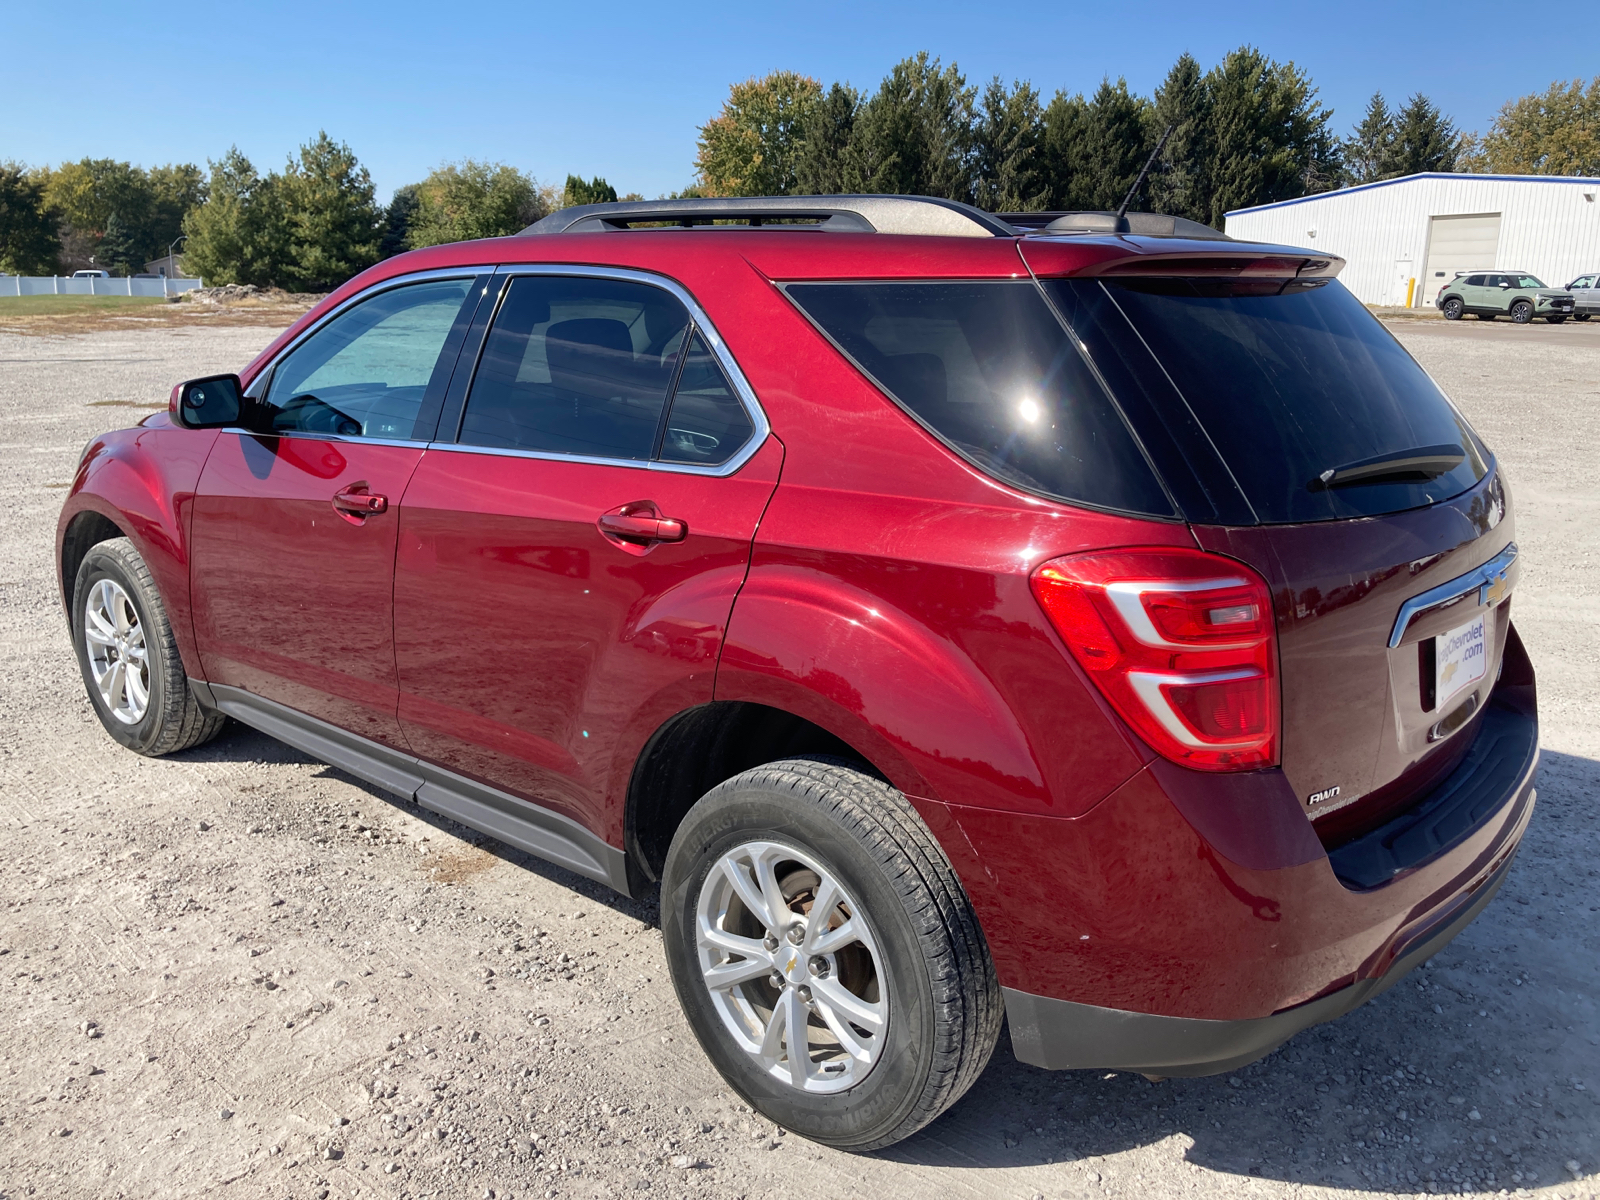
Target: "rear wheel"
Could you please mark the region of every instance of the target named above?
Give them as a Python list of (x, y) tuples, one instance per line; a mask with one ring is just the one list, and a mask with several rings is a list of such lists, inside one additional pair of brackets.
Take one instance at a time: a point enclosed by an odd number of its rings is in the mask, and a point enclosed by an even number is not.
[(889, 785), (834, 759), (791, 759), (752, 769), (715, 787), (690, 810), (673, 839), (662, 878), (661, 921), (673, 983), (688, 1019), (706, 1053), (729, 1084), (775, 1124), (817, 1141), (856, 1152), (885, 1147), (914, 1133), (952, 1105), (982, 1073), (997, 1039), (1003, 1011), (992, 961), (969, 900), (945, 857), (905, 798)]
[(1525, 324), (1530, 322), (1533, 316), (1533, 305), (1528, 301), (1522, 300), (1513, 303), (1510, 310), (1511, 319), (1518, 324)]
[(1591, 314), (1587, 313), (1574, 314), (1574, 319), (1578, 321), (1589, 321)]
[(72, 618), (73, 637), (86, 689), (99, 721), (116, 741), (143, 755), (159, 756), (194, 747), (217, 736), (227, 718), (201, 708), (190, 688), (165, 610), (145, 562), (129, 540), (121, 538), (93, 545), (80, 566), (73, 591)]
[(1462, 317), (1464, 308), (1463, 303), (1459, 298), (1451, 297), (1445, 300), (1443, 307), (1443, 314), (1447, 320), (1458, 320)]

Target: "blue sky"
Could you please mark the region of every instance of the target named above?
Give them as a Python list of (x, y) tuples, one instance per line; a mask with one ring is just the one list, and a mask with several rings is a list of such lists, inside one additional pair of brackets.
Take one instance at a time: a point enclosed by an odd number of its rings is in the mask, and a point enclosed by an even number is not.
[(1319, 3), (1059, 3), (987, 5), (969, 3), (739, 4), (532, 3), (293, 0), (275, 4), (77, 3), (68, 8), (9, 0), (0, 36), (9, 81), (0, 110), (0, 157), (36, 164), (103, 155), (145, 164), (218, 157), (235, 142), (260, 168), (274, 167), (320, 128), (349, 143), (370, 169), (381, 199), (444, 161), (470, 157), (509, 162), (551, 183), (571, 172), (604, 176), (621, 190), (656, 195), (691, 182), (696, 127), (718, 109), (730, 83), (780, 67), (873, 88), (896, 60), (922, 48), (958, 64), (970, 81), (1029, 79), (1045, 93), (1091, 90), (1106, 74), (1147, 95), (1185, 49), (1207, 67), (1246, 41), (1309, 72), (1343, 135), (1377, 88), (1394, 100), (1419, 89), (1432, 97), (1465, 129), (1484, 129), (1505, 100), (1600, 69), (1600, 5), (1326, 0)]

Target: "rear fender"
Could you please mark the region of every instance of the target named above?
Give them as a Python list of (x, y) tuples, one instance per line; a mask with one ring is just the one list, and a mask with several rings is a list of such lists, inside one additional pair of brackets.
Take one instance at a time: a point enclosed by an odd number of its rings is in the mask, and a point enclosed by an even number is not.
[[(81, 532), (91, 514), (108, 522), (131, 541), (147, 564), (167, 612), (179, 653), (190, 677), (204, 678), (195, 642), (190, 607), (188, 530), (193, 497), (204, 464), (218, 431), (191, 431), (172, 426), (161, 414), (141, 427), (107, 433), (94, 440), (84, 454), (57, 524), (56, 567), (64, 608), (69, 613), (77, 564), (87, 547), (68, 539)], [(68, 562), (69, 549), (78, 561)]]

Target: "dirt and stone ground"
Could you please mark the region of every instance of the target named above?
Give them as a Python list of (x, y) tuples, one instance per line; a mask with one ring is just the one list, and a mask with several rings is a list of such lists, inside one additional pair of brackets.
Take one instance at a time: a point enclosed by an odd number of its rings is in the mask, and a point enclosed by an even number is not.
[(1493, 906), (1432, 964), (1379, 1000), (1230, 1076), (1152, 1084), (1133, 1074), (1043, 1072), (1017, 1064), (1004, 1041), (977, 1087), (945, 1119), (888, 1153), (851, 1157), (807, 1143), (746, 1112), (712, 1072), (679, 1015), (667, 978), (654, 911), (485, 840), (242, 727), (198, 751), (155, 762), (116, 748), (91, 716), (68, 645), (49, 560), (57, 510), (84, 440), (160, 404), (174, 380), (238, 367), (273, 335), (262, 325), (103, 322), (92, 332), (0, 336), (0, 1199), (100, 1197), (731, 1197), (1308, 1196), (1448, 1192), (1593, 1196), (1600, 1187), (1600, 826), (1600, 724), (1594, 697), (1600, 674), (1600, 500), (1593, 463), (1600, 436), (1600, 327), (1535, 328), (1407, 322), (1394, 329), (1468, 412), (1510, 471), (1526, 565), (1514, 611), (1540, 672), (1545, 752), (1538, 809), (1514, 873)]

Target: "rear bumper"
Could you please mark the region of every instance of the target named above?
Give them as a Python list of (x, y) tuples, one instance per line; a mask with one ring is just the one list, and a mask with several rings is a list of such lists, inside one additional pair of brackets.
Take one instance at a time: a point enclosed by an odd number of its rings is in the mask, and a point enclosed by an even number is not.
[(1307, 1027), (1336, 1019), (1383, 992), (1445, 946), (1487, 906), (1507, 876), (1513, 854), (1474, 891), (1402, 948), (1381, 976), (1366, 979), (1314, 1000), (1259, 1019), (1223, 1021), (1153, 1015), (1089, 1006), (1003, 988), (1014, 1051), (1019, 1061), (1047, 1069), (1093, 1068), (1137, 1071), (1158, 1076), (1202, 1076), (1230, 1071), (1261, 1058)]

